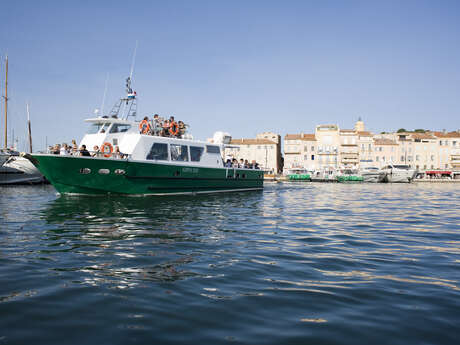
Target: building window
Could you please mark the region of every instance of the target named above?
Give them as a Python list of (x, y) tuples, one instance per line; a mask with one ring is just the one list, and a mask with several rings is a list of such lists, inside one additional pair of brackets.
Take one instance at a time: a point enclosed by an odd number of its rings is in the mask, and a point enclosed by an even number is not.
[(311, 155), (311, 160), (314, 160), (315, 158), (315, 156), (313, 155)]
[(408, 157), (408, 162), (411, 162), (412, 160), (412, 156), (408, 156), (407, 159)]
[(434, 161), (434, 155), (431, 155), (431, 161)]
[(308, 160), (308, 155), (304, 155), (304, 160)]
[(401, 156), (401, 161), (404, 161), (404, 156)]
[(376, 162), (380, 161), (379, 160), (379, 156), (376, 156)]
[(306, 144), (304, 147), (304, 151), (308, 151), (308, 147)]
[(311, 146), (311, 150), (313, 153), (315, 149), (314, 146)]
[(419, 155), (417, 155), (415, 157), (417, 162), (418, 160), (419, 162)]

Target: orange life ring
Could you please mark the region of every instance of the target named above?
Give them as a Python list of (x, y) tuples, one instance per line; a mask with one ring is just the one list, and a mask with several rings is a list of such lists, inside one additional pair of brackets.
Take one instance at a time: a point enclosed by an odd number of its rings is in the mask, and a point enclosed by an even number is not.
[[(101, 150), (101, 151), (104, 157), (109, 158), (107, 157), (111, 157), (113, 150), (113, 146), (108, 142), (106, 142), (102, 145)], [(108, 150), (108, 152), (106, 152), (106, 147)]]
[[(174, 121), (170, 123), (169, 132), (171, 135), (176, 136), (178, 135), (179, 131), (179, 127), (177, 123), (177, 122)], [(173, 129), (174, 128), (176, 129)]]
[(139, 125), (139, 129), (142, 135), (143, 134), (147, 134), (150, 130), (150, 125), (148, 121), (146, 120), (142, 120)]

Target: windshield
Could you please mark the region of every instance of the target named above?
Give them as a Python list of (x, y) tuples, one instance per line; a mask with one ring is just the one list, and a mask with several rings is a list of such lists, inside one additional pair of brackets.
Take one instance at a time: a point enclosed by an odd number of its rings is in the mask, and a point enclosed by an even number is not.
[(89, 127), (87, 134), (94, 134), (98, 133), (101, 129), (101, 128), (105, 131), (110, 124), (98, 123), (92, 123)]

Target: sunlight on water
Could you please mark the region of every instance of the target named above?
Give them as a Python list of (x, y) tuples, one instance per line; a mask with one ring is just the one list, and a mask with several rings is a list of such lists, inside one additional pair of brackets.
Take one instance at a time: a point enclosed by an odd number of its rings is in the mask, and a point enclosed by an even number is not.
[[(58, 197), (51, 186), (4, 188), (0, 189), (0, 279), (0, 343), (33, 343), (36, 338), (47, 344), (61, 343), (68, 331), (78, 329), (81, 333), (77, 343), (119, 339), (120, 343), (155, 341), (159, 343), (223, 343), (234, 342), (247, 344), (318, 343), (380, 343), (387, 338), (393, 343), (453, 343), (460, 320), (460, 269), (460, 191), (456, 184), (426, 184), (390, 185), (356, 184), (268, 183), (264, 191), (191, 197), (138, 198), (120, 197)], [(406, 333), (406, 339), (394, 337)], [(21, 325), (28, 325), (25, 333)]]

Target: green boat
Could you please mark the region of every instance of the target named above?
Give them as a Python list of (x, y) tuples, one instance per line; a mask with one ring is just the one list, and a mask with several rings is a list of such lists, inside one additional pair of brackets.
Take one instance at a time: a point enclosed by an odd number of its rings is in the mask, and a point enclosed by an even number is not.
[(182, 138), (157, 136), (139, 133), (140, 122), (128, 119), (136, 115), (136, 94), (131, 90), (128, 79), (128, 95), (115, 105), (109, 116), (86, 119), (90, 124), (90, 130), (79, 143), (91, 149), (96, 145), (104, 149), (95, 157), (82, 156), (75, 154), (62, 155), (56, 154), (30, 154), (23, 155), (29, 159), (56, 189), (60, 194), (85, 194), (96, 195), (112, 194), (135, 195), (176, 195), (259, 190), (263, 189), (263, 171), (258, 169), (232, 168), (224, 167), (221, 151), (224, 144), (209, 143), (196, 140), (187, 133)]
[(311, 177), (310, 173), (306, 170), (301, 168), (291, 168), (290, 170), (289, 168), (286, 174), (286, 175), (289, 181), (311, 181)]
[(349, 169), (345, 169), (338, 174), (336, 178), (337, 180), (337, 182), (362, 182), (363, 180), (363, 176), (359, 175), (358, 173), (354, 171)]

